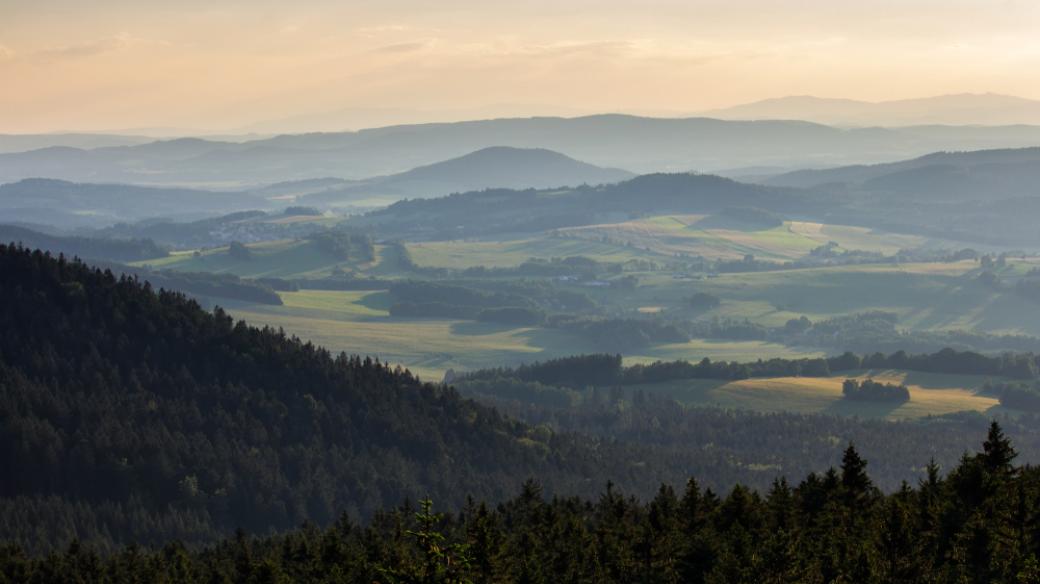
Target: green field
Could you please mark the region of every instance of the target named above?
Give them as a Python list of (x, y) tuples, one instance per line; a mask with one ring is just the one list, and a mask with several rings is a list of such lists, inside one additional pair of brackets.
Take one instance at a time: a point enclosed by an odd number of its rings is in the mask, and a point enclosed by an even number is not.
[[(253, 324), (274, 326), (335, 351), (372, 355), (407, 367), (427, 379), (439, 380), (447, 369), (466, 370), (507, 365), (599, 351), (587, 340), (557, 329), (522, 327), (446, 319), (390, 317), (387, 311), (388, 300), (386, 291), (306, 291), (281, 293), (284, 306), (232, 303), (227, 307), (233, 315)], [(625, 357), (630, 362), (683, 359), (698, 360), (704, 357), (731, 360), (749, 360), (761, 357), (797, 357), (817, 354), (761, 342), (719, 342), (695, 340), (688, 343), (659, 345)]]
[[(793, 377), (752, 379), (728, 382), (720, 380), (691, 380), (636, 386), (640, 389), (667, 395), (686, 405), (693, 406), (709, 406), (770, 412), (790, 411), (809, 414), (816, 413), (894, 419), (906, 419), (964, 411), (993, 412), (1000, 407), (997, 398), (980, 394), (980, 388), (988, 378), (979, 376), (934, 374), (915, 372), (889, 371), (858, 371), (843, 375), (824, 378)], [(911, 396), (910, 401), (902, 404), (852, 402), (842, 399), (841, 384), (847, 378), (864, 379), (868, 377), (882, 382), (908, 385)]]

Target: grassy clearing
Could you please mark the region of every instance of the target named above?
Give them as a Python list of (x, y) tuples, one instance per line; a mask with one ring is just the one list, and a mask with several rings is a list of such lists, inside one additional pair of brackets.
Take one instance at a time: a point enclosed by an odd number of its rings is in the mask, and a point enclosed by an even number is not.
[[(979, 390), (987, 378), (978, 376), (933, 374), (898, 371), (860, 371), (845, 375), (822, 378), (789, 377), (742, 380), (730, 382), (715, 380), (693, 380), (638, 386), (642, 389), (668, 395), (688, 406), (708, 406), (769, 412), (792, 411), (802, 413), (816, 413), (894, 419), (906, 419), (964, 411), (990, 412), (1000, 405), (992, 396), (980, 395)], [(869, 377), (882, 382), (907, 384), (912, 400), (902, 404), (850, 402), (842, 399), (841, 384), (847, 378), (865, 379)]]

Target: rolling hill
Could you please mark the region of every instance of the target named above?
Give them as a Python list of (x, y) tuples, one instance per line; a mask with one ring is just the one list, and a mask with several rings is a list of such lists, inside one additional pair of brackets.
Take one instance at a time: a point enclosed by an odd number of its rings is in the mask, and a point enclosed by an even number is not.
[(447, 194), (493, 188), (544, 188), (571, 186), (586, 184), (595, 185), (617, 182), (632, 178), (633, 174), (624, 170), (600, 167), (579, 161), (557, 152), (538, 148), (488, 147), (457, 158), (420, 167), (398, 174), (370, 179), (342, 188), (335, 188), (305, 196), (299, 201), (305, 204), (326, 204), (366, 197), (377, 196), (402, 198), (443, 196)]
[(451, 239), (466, 236), (532, 232), (571, 226), (611, 222), (642, 214), (649, 208), (656, 213), (711, 213), (733, 206), (756, 207), (784, 213), (799, 213), (811, 209), (811, 203), (802, 193), (791, 189), (746, 184), (711, 175), (677, 174), (650, 174), (615, 184), (596, 187), (584, 186), (563, 190), (518, 190), (500, 189), (463, 193), (440, 198), (400, 201), (389, 207), (348, 221), (350, 225), (367, 226), (379, 229), (382, 234), (414, 238)]
[(215, 191), (166, 187), (147, 187), (119, 184), (74, 183), (60, 180), (42, 179), (27, 179), (14, 183), (0, 185), (0, 209), (4, 214), (5, 221), (45, 224), (61, 227), (102, 227), (113, 223), (162, 216), (170, 218), (191, 219), (203, 216), (268, 206), (267, 200), (243, 192)]
[(805, 188), (826, 195), (843, 206), (841, 220), (899, 231), (905, 231), (978, 243), (1035, 247), (1040, 243), (1033, 218), (1040, 210), (1040, 147), (959, 152), (938, 152), (914, 159), (892, 163), (797, 171), (764, 179), (762, 183), (773, 186)]
[(974, 198), (978, 200), (1039, 195), (1036, 185), (1040, 184), (1040, 147), (1032, 148), (988, 150), (965, 152), (939, 152), (900, 162), (872, 165), (861, 165), (818, 170), (802, 170), (784, 174), (765, 180), (770, 185), (806, 188), (839, 185), (843, 187), (872, 191), (900, 192), (930, 198)]

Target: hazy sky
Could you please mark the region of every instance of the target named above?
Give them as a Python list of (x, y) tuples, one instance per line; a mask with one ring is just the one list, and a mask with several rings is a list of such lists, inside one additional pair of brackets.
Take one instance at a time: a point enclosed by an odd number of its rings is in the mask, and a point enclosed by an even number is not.
[[(475, 1), (177, 0), (0, 0), (0, 133), (164, 127), (227, 131), (264, 121), (308, 116), (352, 108), (423, 110), (428, 117), (451, 118), (522, 113), (584, 113), (610, 111), (665, 114), (687, 113), (770, 97), (799, 94), (879, 100), (964, 92), (996, 92), (1040, 99), (1040, 0), (553, 0)], [(373, 122), (394, 113), (373, 112)]]

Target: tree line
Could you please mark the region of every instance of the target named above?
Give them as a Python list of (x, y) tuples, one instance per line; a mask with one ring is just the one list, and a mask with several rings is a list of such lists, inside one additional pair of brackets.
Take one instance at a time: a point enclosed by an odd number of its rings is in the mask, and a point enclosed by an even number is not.
[(778, 477), (767, 490), (757, 491), (738, 485), (720, 494), (692, 478), (679, 488), (663, 484), (644, 502), (608, 483), (590, 497), (547, 497), (536, 481), (527, 481), (516, 496), (498, 504), (470, 499), (458, 512), (439, 513), (428, 498), (383, 511), (364, 524), (344, 515), (326, 529), (308, 525), (281, 535), (256, 538), (243, 532), (201, 550), (173, 542), (152, 549), (133, 545), (106, 556), (78, 543), (44, 557), (32, 557), (16, 546), (0, 547), (0, 575), (18, 582), (210, 582), (477, 583), (636, 582), (669, 583), (959, 583), (1034, 582), (1040, 579), (1040, 470), (1015, 465), (1016, 452), (997, 424), (992, 424), (980, 451), (966, 455), (945, 474), (932, 462), (922, 479), (885, 495), (873, 484), (865, 461), (852, 444), (845, 449), (839, 466), (807, 476), (794, 485)]

